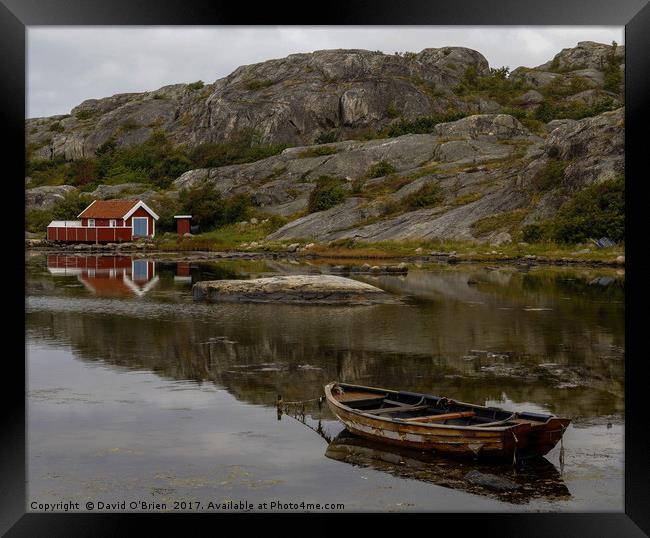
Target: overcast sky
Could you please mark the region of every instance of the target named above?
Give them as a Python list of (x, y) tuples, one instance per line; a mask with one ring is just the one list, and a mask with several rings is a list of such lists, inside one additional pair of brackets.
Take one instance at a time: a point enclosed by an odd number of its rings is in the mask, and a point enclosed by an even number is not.
[(547, 61), (563, 48), (575, 46), (577, 42), (589, 40), (610, 44), (613, 40), (624, 45), (624, 27), (557, 26), (501, 27), (388, 26), (382, 27), (193, 27), (28, 27), (28, 75), (27, 118), (69, 113), (71, 109), (85, 99), (109, 96), (117, 93), (149, 91), (168, 84), (201, 80), (210, 83), (230, 73), (238, 66), (286, 56), (293, 53), (335, 48), (359, 48), (389, 53), (409, 51), (417, 52), (428, 47), (463, 46), (477, 50), (485, 56), (492, 67), (508, 66), (512, 69), (522, 65), (532, 67)]

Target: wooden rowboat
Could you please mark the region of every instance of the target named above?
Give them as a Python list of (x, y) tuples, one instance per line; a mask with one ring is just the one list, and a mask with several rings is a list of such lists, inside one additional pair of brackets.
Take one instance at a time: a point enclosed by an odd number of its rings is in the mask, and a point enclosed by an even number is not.
[(515, 413), (498, 408), (475, 405), (431, 395), (333, 382), (325, 386), (325, 394), (329, 407), (350, 432), (375, 441), (422, 450), (472, 457), (521, 459), (546, 455), (557, 443), (571, 421), (567, 418), (528, 412)]

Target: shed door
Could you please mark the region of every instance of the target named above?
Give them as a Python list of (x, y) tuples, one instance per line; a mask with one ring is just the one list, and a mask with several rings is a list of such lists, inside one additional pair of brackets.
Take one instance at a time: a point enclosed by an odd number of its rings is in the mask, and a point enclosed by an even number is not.
[(133, 220), (133, 236), (144, 236), (148, 235), (148, 219), (145, 217), (135, 217), (131, 220)]

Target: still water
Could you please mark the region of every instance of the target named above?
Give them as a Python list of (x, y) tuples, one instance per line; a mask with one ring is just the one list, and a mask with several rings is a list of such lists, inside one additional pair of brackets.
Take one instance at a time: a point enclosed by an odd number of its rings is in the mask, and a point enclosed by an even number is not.
[[(272, 504), (341, 503), (345, 510), (434, 511), (623, 511), (624, 313), (624, 272), (608, 269), (429, 264), (411, 268), (407, 276), (355, 276), (401, 297), (401, 304), (343, 307), (266, 304), (203, 304), (191, 300), (191, 284), (200, 280), (255, 277), (274, 274), (328, 272), (334, 261), (256, 260), (189, 261), (122, 256), (74, 256), (27, 253), (28, 504), (78, 501), (83, 512), (86, 502), (133, 502), (136, 510), (166, 508), (221, 510), (220, 503)], [(285, 401), (312, 399), (322, 394), (323, 385), (333, 380), (444, 395), (462, 401), (564, 415), (573, 419), (562, 443), (541, 460), (517, 467), (460, 461), (370, 444), (347, 434), (327, 409), (308, 404), (303, 421), (290, 415), (278, 416), (274, 403), (279, 393)], [(507, 478), (518, 487), (504, 492), (474, 484), (465, 475), (474, 470)]]

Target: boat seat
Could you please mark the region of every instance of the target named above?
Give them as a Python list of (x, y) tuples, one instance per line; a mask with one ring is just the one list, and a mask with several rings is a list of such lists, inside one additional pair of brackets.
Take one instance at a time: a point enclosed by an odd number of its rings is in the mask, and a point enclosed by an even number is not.
[(475, 416), (476, 413), (473, 411), (466, 411), (462, 412), (457, 412), (432, 415), (417, 417), (413, 417), (402, 419), (408, 422), (425, 422), (444, 421), (452, 419), (471, 417)]
[(502, 425), (506, 423), (511, 421), (514, 417), (515, 418), (516, 414), (514, 414), (509, 417), (503, 420), (485, 423), (475, 425), (478, 427), (489, 427)]
[(410, 411), (427, 409), (431, 405), (426, 404), (424, 405), (404, 405), (392, 407), (379, 408), (367, 410), (363, 410), (364, 413), (379, 415), (382, 414), (388, 414), (400, 412), (406, 412)]

